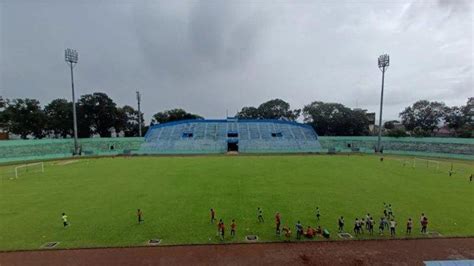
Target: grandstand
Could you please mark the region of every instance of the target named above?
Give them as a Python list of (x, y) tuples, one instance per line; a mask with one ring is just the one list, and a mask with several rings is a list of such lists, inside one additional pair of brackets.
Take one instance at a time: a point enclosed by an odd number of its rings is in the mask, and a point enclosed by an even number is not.
[[(226, 129), (211, 120), (199, 120), (199, 125), (190, 137), (189, 133), (185, 139), (182, 134), (173, 136), (174, 141), (161, 141), (153, 143), (152, 139), (136, 137), (118, 138), (89, 138), (79, 139), (79, 141), (83, 156), (92, 156), (134, 154), (172, 154), (223, 153), (227, 151), (227, 139), (237, 145), (239, 152), (247, 153), (294, 152), (312, 152), (314, 149), (309, 149), (304, 145), (319, 145), (321, 154), (331, 150), (337, 153), (348, 152), (374, 153), (374, 148), (377, 142), (377, 137), (371, 136), (318, 136), (314, 133), (317, 141), (303, 140), (292, 141), (284, 137), (285, 132), (292, 138), (291, 131), (297, 139), (303, 136), (311, 138), (312, 130), (304, 125), (292, 122), (275, 120), (260, 120), (252, 122), (242, 120), (230, 123), (230, 129), (234, 131), (243, 127), (244, 130), (237, 132), (238, 137), (227, 137)], [(452, 138), (420, 138), (406, 137), (402, 138), (382, 137), (383, 154), (391, 154), (408, 155), (424, 157), (453, 158), (474, 160), (474, 139)], [(72, 157), (74, 144), (72, 139), (31, 139), (27, 140), (0, 140), (0, 163), (41, 160)], [(166, 136), (171, 134), (172, 126), (162, 131), (165, 126), (183, 122), (173, 122), (153, 126), (146, 137)], [(275, 132), (275, 138), (271, 134), (272, 127), (283, 128), (281, 137)], [(153, 147), (163, 148), (157, 152)], [(256, 122), (263, 122), (258, 127)], [(185, 123), (175, 129), (184, 127)], [(268, 122), (275, 121), (275, 125)], [(156, 127), (162, 130), (155, 131)], [(217, 137), (221, 140), (212, 140)]]
[(248, 153), (293, 153), (316, 152), (321, 149), (318, 136), (311, 126), (290, 121), (276, 120), (257, 120), (229, 118), (224, 120), (185, 120), (155, 125), (150, 128), (145, 136), (145, 140), (140, 149), (140, 153), (165, 154), (202, 154), (231, 152)]

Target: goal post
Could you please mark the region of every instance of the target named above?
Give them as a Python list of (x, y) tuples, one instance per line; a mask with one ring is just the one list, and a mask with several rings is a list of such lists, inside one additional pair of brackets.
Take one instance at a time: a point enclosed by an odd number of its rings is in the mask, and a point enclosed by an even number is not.
[(440, 162), (435, 160), (431, 160), (419, 158), (415, 157), (413, 160), (413, 168), (419, 167), (434, 168), (438, 171), (440, 167)]
[(36, 163), (31, 163), (18, 166), (15, 167), (15, 178), (18, 178), (21, 174), (30, 173), (35, 173), (39, 172), (44, 173), (44, 163), (42, 162), (38, 162)]

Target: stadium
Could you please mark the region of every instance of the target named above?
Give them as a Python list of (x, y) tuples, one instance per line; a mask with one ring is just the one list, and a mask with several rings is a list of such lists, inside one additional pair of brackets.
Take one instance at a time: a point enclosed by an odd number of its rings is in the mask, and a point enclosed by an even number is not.
[[(2, 213), (0, 250), (53, 249), (95, 247), (118, 247), (160, 245), (249, 243), (248, 236), (257, 236), (257, 243), (289, 241), (281, 234), (275, 234), (274, 214), (281, 213), (282, 226), (291, 227), (300, 220), (304, 226), (323, 227), (329, 235), (299, 240), (291, 236), (289, 242), (366, 240), (447, 238), (472, 236), (474, 220), (466, 212), (474, 204), (467, 178), (474, 170), (473, 164), (474, 146), (471, 139), (407, 138), (402, 139), (383, 137), (384, 159), (373, 151), (377, 137), (319, 137), (313, 128), (299, 123), (280, 120), (252, 120), (230, 118), (221, 120), (184, 120), (151, 126), (143, 138), (113, 138), (79, 139), (83, 156), (73, 156), (74, 147), (72, 139), (22, 140), (0, 142)], [(378, 220), (387, 201), (392, 205), (395, 216), (401, 225), (394, 238), (388, 232), (356, 235), (352, 230), (353, 219), (372, 213)], [(231, 219), (236, 221), (238, 228), (235, 236), (227, 236), (222, 239), (216, 235), (215, 223), (209, 223), (209, 208), (230, 227)], [(417, 225), (411, 235), (404, 234), (403, 222), (410, 217), (416, 221), (421, 212), (430, 216), (429, 234), (421, 234)], [(58, 214), (67, 212), (70, 225), (65, 231), (58, 221)], [(347, 227), (342, 235), (338, 230), (337, 219), (341, 216), (346, 218)], [(142, 209), (144, 222), (137, 224), (135, 215), (136, 209)], [(265, 223), (258, 223), (256, 209), (263, 208)], [(450, 196), (426, 199), (431, 195), (446, 194)], [(320, 210), (321, 219), (316, 219), (316, 207)], [(177, 224), (185, 225), (185, 229), (180, 229)]]
[(311, 126), (289, 121), (275, 120), (240, 120), (236, 118), (229, 118), (226, 120), (185, 120), (169, 123), (161, 124), (151, 127), (145, 136), (145, 143), (140, 150), (145, 153), (166, 153), (170, 154), (177, 153), (185, 154), (192, 153), (202, 153), (206, 154), (232, 152), (249, 153), (279, 152), (290, 153), (317, 152), (321, 147), (319, 143), (317, 134)]
[(474, 265), (474, 122), (472, 21), (473, 1), (225, 1), (62, 1), (0, 1), (0, 250), (0, 265), (305, 265), (402, 265), (455, 266)]

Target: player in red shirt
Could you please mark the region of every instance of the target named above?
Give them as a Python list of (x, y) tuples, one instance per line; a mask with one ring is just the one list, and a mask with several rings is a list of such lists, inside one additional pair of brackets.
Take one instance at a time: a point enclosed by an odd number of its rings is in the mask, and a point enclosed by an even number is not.
[(215, 219), (215, 212), (213, 208), (211, 208), (210, 211), (211, 223), (213, 223)]
[(277, 212), (275, 216), (276, 230), (276, 234), (279, 235), (280, 235), (280, 229), (281, 221), (281, 217), (279, 212)]
[(236, 226), (235, 220), (233, 218), (231, 225), (231, 236), (235, 236)]
[(224, 240), (225, 234), (225, 226), (223, 222), (221, 222), (221, 240)]

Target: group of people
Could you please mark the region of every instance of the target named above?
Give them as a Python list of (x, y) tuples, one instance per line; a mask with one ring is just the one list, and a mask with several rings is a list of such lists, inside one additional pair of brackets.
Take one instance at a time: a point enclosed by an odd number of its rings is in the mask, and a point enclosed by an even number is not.
[[(390, 235), (395, 237), (397, 223), (394, 216), (391, 204), (382, 203), (384, 204), (383, 216), (380, 218), (379, 225), (379, 234), (383, 235), (384, 231), (390, 229)], [(308, 225), (305, 231), (303, 226), (299, 220), (295, 225), (296, 239), (300, 239), (303, 237), (311, 239), (319, 235), (326, 237), (329, 237), (329, 232), (319, 225), (315, 228)], [(364, 228), (369, 234), (373, 235), (375, 222), (370, 213), (367, 213), (364, 219), (355, 218), (353, 231), (356, 236), (364, 233)], [(290, 240), (292, 233), (290, 227), (284, 226), (281, 230), (281, 214), (276, 211), (275, 218), (275, 225), (276, 235), (280, 236), (282, 230), (286, 239)], [(217, 234), (222, 241), (225, 237), (225, 225), (222, 219), (220, 219), (217, 225)], [(421, 233), (427, 234), (428, 219), (423, 212), (420, 218)], [(338, 229), (339, 233), (343, 233), (345, 224), (344, 218), (342, 215), (338, 220)], [(406, 234), (411, 234), (413, 227), (413, 222), (412, 218), (409, 218), (406, 223)], [(230, 227), (230, 236), (235, 237), (237, 225), (234, 219), (232, 219)], [(263, 209), (259, 207), (257, 209), (257, 221), (260, 223), (264, 223)], [(216, 212), (212, 207), (210, 210), (210, 220), (212, 224), (216, 221)], [(139, 209), (137, 209), (136, 215), (139, 224), (143, 222), (143, 212)], [(69, 226), (68, 218), (66, 214), (62, 213), (61, 217), (63, 222), (63, 226), (65, 227)], [(321, 215), (319, 207), (317, 207), (315, 213), (316, 220), (319, 222)]]
[[(380, 219), (379, 223), (379, 234), (382, 235), (386, 229), (390, 231), (390, 236), (396, 236), (396, 231), (397, 223), (394, 216), (391, 204), (384, 203), (383, 215)], [(372, 235), (374, 231), (375, 222), (372, 216), (368, 212), (364, 219), (355, 218), (354, 226), (353, 231), (356, 236), (364, 233), (364, 228), (368, 233)], [(420, 218), (421, 233), (427, 233), (428, 219), (423, 212)], [(408, 218), (406, 225), (406, 234), (411, 234), (413, 226), (413, 222), (412, 218)], [(338, 230), (340, 233), (344, 232), (344, 226), (345, 224), (343, 215), (338, 220)]]
[[(296, 238), (300, 240), (303, 236), (310, 239), (319, 235), (323, 236), (324, 230), (319, 225), (315, 228), (308, 225), (306, 231), (299, 220), (295, 226), (296, 234)], [(291, 240), (292, 232), (289, 226), (281, 227), (281, 214), (278, 212), (276, 212), (275, 217), (275, 232), (277, 236), (280, 236), (283, 230), (284, 235), (287, 240)], [(225, 225), (222, 219), (219, 219), (217, 226), (217, 236), (219, 236), (221, 240), (224, 240), (225, 234)], [(263, 208), (257, 207), (257, 223), (264, 223)], [(217, 221), (216, 216), (216, 211), (212, 207), (210, 210), (210, 221), (212, 224)], [(235, 219), (232, 219), (231, 226), (231, 236), (235, 236), (237, 224), (236, 225)], [(321, 214), (318, 206), (316, 209), (316, 219), (319, 221)]]
[[(390, 231), (390, 235), (394, 237), (396, 233), (397, 224), (393, 210), (392, 205), (384, 202), (383, 216), (380, 217), (380, 221), (378, 223), (378, 231), (380, 235), (384, 234), (385, 230)], [(362, 219), (356, 218), (355, 219), (353, 231), (356, 236), (358, 236), (367, 232), (372, 235), (374, 232), (374, 227), (376, 226), (376, 222), (369, 212)], [(295, 225), (296, 239), (300, 239), (303, 237), (311, 239), (319, 235), (326, 237), (325, 229), (324, 229), (319, 225), (315, 227), (308, 225), (305, 231), (305, 228), (299, 220)], [(292, 229), (288, 226), (281, 227), (281, 214), (276, 211), (275, 218), (275, 229), (276, 235), (280, 236), (282, 232), (288, 241), (292, 235)], [(423, 212), (420, 218), (421, 233), (427, 233), (428, 219)], [(224, 222), (220, 218), (218, 225), (218, 235), (224, 240), (225, 228)], [(413, 222), (412, 218), (407, 218), (405, 234), (412, 234)], [(344, 218), (342, 215), (338, 220), (338, 229), (339, 233), (345, 232), (344, 228), (345, 224)], [(263, 209), (259, 207), (257, 209), (257, 219), (258, 223), (264, 223)], [(233, 218), (231, 225), (231, 235), (235, 237), (236, 227), (235, 221)], [(215, 214), (215, 210), (210, 208), (211, 223), (216, 222)], [(319, 207), (316, 207), (315, 216), (316, 220), (319, 222), (321, 215)]]

